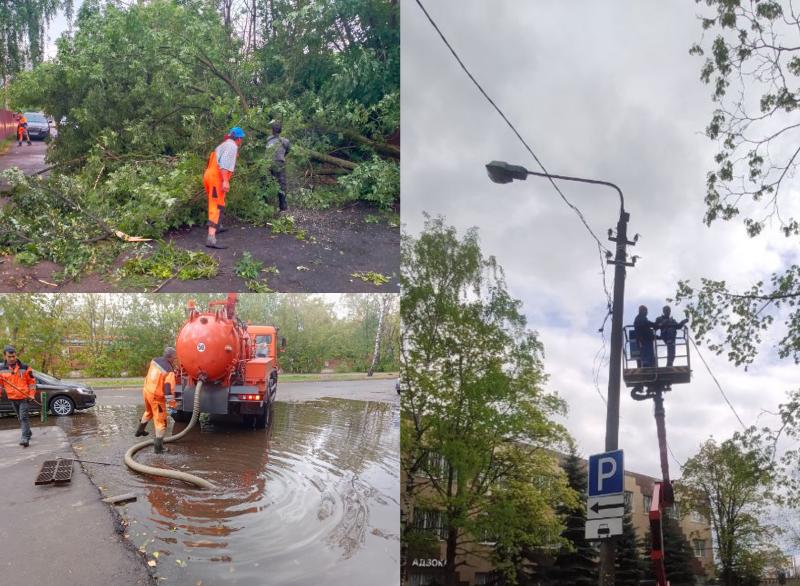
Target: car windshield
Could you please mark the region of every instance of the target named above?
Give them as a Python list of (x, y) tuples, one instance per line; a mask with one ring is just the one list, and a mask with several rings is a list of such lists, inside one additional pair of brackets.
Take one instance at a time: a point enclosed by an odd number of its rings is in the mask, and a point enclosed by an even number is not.
[(64, 384), (60, 380), (40, 372), (35, 372), (35, 377), (44, 383), (57, 385)]
[(46, 118), (42, 114), (36, 113), (26, 113), (25, 116), (29, 123), (31, 122), (42, 123), (47, 123)]

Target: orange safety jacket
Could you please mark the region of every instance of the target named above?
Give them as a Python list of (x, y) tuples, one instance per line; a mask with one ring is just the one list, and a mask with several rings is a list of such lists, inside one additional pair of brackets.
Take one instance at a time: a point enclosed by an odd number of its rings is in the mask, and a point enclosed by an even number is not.
[(176, 382), (175, 373), (166, 361), (161, 362), (158, 358), (151, 361), (146, 377), (143, 390), (143, 394), (146, 400), (151, 400), (161, 401), (165, 399), (165, 385), (170, 384), (170, 394), (174, 393)]
[(36, 392), (36, 382), (31, 368), (18, 361), (13, 367), (4, 361), (0, 365), (0, 386), (4, 389), (9, 400), (21, 400), (33, 398)]

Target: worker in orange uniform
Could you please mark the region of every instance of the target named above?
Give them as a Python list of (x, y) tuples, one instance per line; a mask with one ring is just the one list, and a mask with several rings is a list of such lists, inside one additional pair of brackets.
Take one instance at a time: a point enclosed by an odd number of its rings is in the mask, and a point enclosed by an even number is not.
[(27, 448), (32, 434), (29, 421), (29, 400), (34, 399), (36, 391), (36, 382), (31, 368), (18, 360), (14, 346), (7, 345), (4, 349), (4, 360), (0, 365), (0, 386), (5, 393), (12, 406), (21, 426), (21, 438), (19, 445)]
[(224, 141), (210, 154), (206, 170), (203, 178), (208, 200), (208, 233), (206, 246), (212, 248), (223, 249), (228, 247), (217, 243), (216, 234), (225, 230), (221, 227), (225, 203), (225, 199), (230, 187), (230, 180), (234, 171), (239, 148), (245, 135), (244, 131), (239, 127), (233, 127), (229, 132)]
[(155, 453), (159, 454), (166, 451), (163, 444), (167, 426), (167, 404), (171, 408), (176, 408), (176, 402), (173, 394), (176, 386), (176, 378), (174, 368), (176, 357), (176, 350), (171, 347), (165, 347), (162, 357), (152, 359), (147, 373), (143, 389), (143, 395), (145, 406), (145, 411), (135, 434), (136, 437), (149, 435), (145, 428), (149, 420), (154, 420), (155, 433), (154, 446)]
[(26, 118), (22, 112), (18, 112), (18, 125), (17, 129), (18, 139), (18, 146), (22, 146), (23, 136), (25, 136), (28, 146), (32, 145), (29, 134), (27, 129), (28, 123)]

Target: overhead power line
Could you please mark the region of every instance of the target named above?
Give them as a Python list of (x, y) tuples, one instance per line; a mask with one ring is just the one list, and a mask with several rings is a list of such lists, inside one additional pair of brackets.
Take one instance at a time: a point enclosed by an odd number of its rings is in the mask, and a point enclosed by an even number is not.
[(731, 403), (718, 380), (711, 370), (708, 364), (699, 349), (693, 338), (687, 336), (691, 342), (697, 354), (700, 358), (706, 369), (714, 381), (721, 395), (739, 422), (743, 429), (747, 430), (747, 427), (742, 420)]
[[(497, 112), (524, 146), (539, 166), (543, 173), (549, 174), (546, 168), (516, 128), (500, 108), (484, 89), (469, 70), (426, 9), (421, 0), (415, 0), (418, 5), (462, 69), (484, 97)], [(587, 230), (600, 248), (606, 251), (608, 250), (594, 232), (589, 225), (580, 209), (569, 201), (552, 178), (548, 177), (549, 181), (566, 204), (576, 213)]]

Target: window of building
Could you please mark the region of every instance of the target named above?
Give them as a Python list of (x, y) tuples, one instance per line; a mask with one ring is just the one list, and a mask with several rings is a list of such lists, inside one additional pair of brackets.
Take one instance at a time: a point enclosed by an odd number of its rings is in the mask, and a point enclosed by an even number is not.
[(442, 512), (438, 511), (419, 509), (414, 509), (414, 528), (423, 531), (428, 531), (434, 533), (441, 539), (446, 539), (446, 529)]
[(643, 495), (643, 510), (645, 513), (649, 512), (652, 502), (652, 496), (650, 495)]
[(475, 577), (474, 586), (498, 586), (504, 583), (502, 579), (497, 572), (476, 572)]
[(443, 455), (429, 451), (426, 455), (423, 467), (428, 474), (435, 478), (445, 478), (448, 476), (449, 468), (449, 464)]
[(666, 515), (671, 518), (676, 520), (680, 520), (680, 512), (679, 503), (675, 502), (672, 506), (666, 509)]
[(436, 583), (434, 575), (430, 574), (411, 574), (409, 582), (410, 586), (430, 586)]
[(705, 548), (706, 540), (701, 540), (696, 539), (692, 541), (695, 558), (703, 558), (705, 555)]
[(633, 513), (633, 491), (624, 491), (624, 504), (626, 513)]
[(701, 514), (696, 511), (691, 511), (690, 515), (690, 519), (694, 522), (699, 523), (705, 523), (705, 520)]

